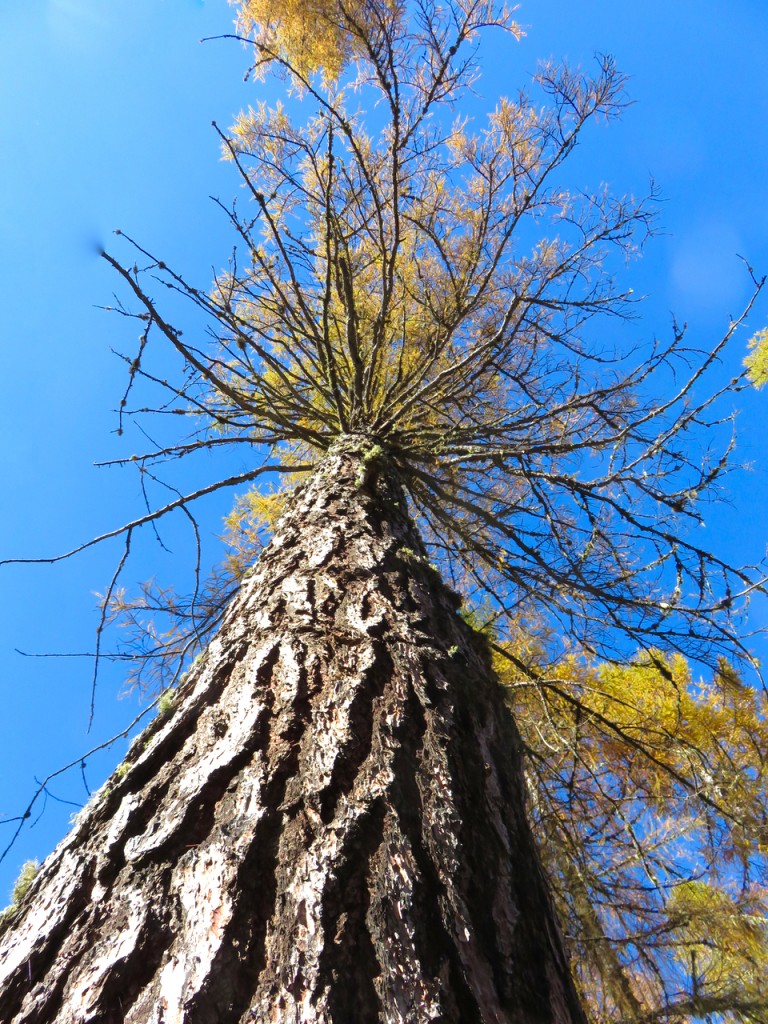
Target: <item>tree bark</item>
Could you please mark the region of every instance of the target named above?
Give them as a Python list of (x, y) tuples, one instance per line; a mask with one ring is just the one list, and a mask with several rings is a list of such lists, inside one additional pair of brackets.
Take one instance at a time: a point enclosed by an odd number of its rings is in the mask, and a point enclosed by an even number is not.
[(391, 462), (353, 437), (337, 444), (291, 504), (208, 649), (181, 685), (170, 714), (158, 716), (67, 837), (46, 861), (0, 941), (0, 1020), (6, 1024), (231, 1024), (253, 1022), (508, 1024), (584, 1022), (527, 822), (518, 738), (482, 642), (457, 614), (458, 601), (428, 564)]

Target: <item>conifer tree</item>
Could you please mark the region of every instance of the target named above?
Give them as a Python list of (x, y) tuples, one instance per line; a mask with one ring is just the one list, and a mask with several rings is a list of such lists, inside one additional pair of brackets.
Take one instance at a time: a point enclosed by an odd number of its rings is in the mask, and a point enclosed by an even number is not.
[[(680, 948), (699, 957), (690, 998), (670, 1007), (668, 976), (657, 958), (634, 956), (657, 896), (612, 911), (638, 930), (633, 948), (598, 906), (599, 856), (589, 844), (589, 814), (631, 813), (620, 842), (643, 844), (651, 803), (671, 780), (754, 836), (760, 797), (729, 803), (722, 794), (727, 764), (700, 783), (715, 754), (702, 739), (703, 713), (687, 706), (684, 654), (731, 672), (719, 658), (747, 657), (731, 615), (761, 579), (702, 548), (689, 530), (729, 467), (730, 445), (713, 448), (722, 387), (707, 387), (710, 373), (743, 317), (706, 351), (694, 352), (681, 331), (641, 352), (625, 351), (607, 330), (634, 311), (632, 291), (615, 283), (616, 260), (632, 254), (651, 228), (650, 200), (568, 190), (561, 169), (591, 121), (621, 113), (624, 82), (610, 59), (601, 58), (593, 76), (564, 66), (542, 65), (529, 92), (499, 102), (480, 126), (461, 116), (461, 105), (478, 71), (476, 41), (489, 31), (521, 34), (510, 13), (492, 0), (240, 3), (239, 32), (254, 50), (253, 75), (276, 74), (287, 83), (287, 101), (246, 111), (221, 139), (249, 201), (227, 209), (239, 246), (211, 290), (201, 290), (131, 239), (132, 257), (103, 253), (121, 278), (143, 331), (120, 410), (140, 383), (161, 388), (160, 409), (177, 411), (194, 424), (186, 440), (132, 458), (146, 478), (164, 461), (231, 445), (253, 454), (252, 469), (177, 498), (106, 536), (124, 535), (127, 555), (135, 531), (213, 491), (281, 472), (295, 487), (242, 494), (230, 521), (233, 556), (217, 577), (186, 601), (148, 587), (137, 600), (120, 592), (117, 571), (105, 594), (102, 623), (121, 613), (138, 627), (138, 677), (158, 663), (174, 683), (159, 715), (7, 916), (0, 942), (0, 1018), (16, 1024), (92, 1021), (567, 1022), (584, 1020), (555, 915), (553, 895), (578, 962), (577, 983), (595, 1019), (647, 1020), (732, 1009), (746, 1019), (766, 1005), (757, 973), (766, 944), (747, 903), (691, 884), (664, 904), (665, 926)], [(753, 940), (751, 956), (705, 954), (702, 927), (731, 917)], [(158, 281), (191, 303), (206, 324), (195, 336), (174, 326), (156, 295)], [(153, 345), (170, 344), (185, 362), (179, 380), (158, 379), (150, 366)], [(637, 752), (616, 792), (602, 784), (602, 759), (629, 760)], [(164, 636), (141, 630), (148, 609), (168, 610), (176, 625)], [(540, 832), (547, 883), (528, 827), (526, 803)], [(756, 707), (739, 726), (754, 739), (761, 713)], [(639, 735), (658, 716), (661, 741)], [(472, 624), (466, 603), (489, 613)], [(265, 529), (270, 541), (252, 565)]]

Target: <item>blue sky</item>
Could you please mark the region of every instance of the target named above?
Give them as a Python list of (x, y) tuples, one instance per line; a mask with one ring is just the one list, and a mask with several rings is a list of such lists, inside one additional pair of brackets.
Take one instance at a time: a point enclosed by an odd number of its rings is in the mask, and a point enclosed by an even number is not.
[[(203, 287), (227, 256), (233, 239), (209, 195), (229, 199), (239, 188), (230, 167), (221, 162), (211, 119), (227, 126), (239, 109), (263, 96), (265, 87), (242, 81), (248, 57), (234, 42), (199, 43), (200, 38), (229, 31), (233, 10), (220, 0), (0, 0), (0, 298), (3, 310), (0, 349), (0, 557), (49, 556), (135, 516), (141, 505), (134, 475), (91, 465), (147, 446), (136, 434), (117, 438), (115, 409), (125, 387), (123, 368), (109, 348), (131, 348), (136, 326), (103, 312), (119, 282), (97, 254), (100, 246), (114, 247), (113, 229), (122, 228)], [(574, 181), (589, 187), (608, 180), (618, 191), (646, 192), (651, 175), (661, 190), (660, 234), (627, 272), (627, 283), (649, 296), (635, 332), (638, 342), (668, 333), (672, 315), (688, 323), (692, 339), (703, 345), (718, 338), (749, 295), (749, 281), (737, 253), (768, 274), (768, 78), (762, 69), (768, 48), (768, 8), (763, 0), (651, 0), (630, 6), (610, 0), (527, 0), (517, 13), (528, 34), (520, 44), (500, 41), (487, 51), (479, 92), (489, 100), (523, 86), (540, 57), (564, 57), (588, 65), (595, 51), (611, 53), (630, 79), (631, 105), (620, 124), (593, 130), (574, 160)], [(124, 725), (138, 711), (135, 697), (119, 699), (120, 669), (106, 672), (98, 690), (96, 724), (87, 735), (90, 665), (81, 659), (28, 659), (14, 651), (79, 653), (92, 649), (96, 598), (115, 568), (116, 548), (104, 548), (59, 566), (0, 566), (0, 820), (20, 812), (40, 779)], [(738, 395), (740, 457), (754, 468), (731, 479), (730, 502), (707, 515), (707, 542), (735, 562), (757, 561), (766, 549), (768, 394)], [(51, 799), (0, 868), (0, 906), (23, 860), (46, 855), (64, 832), (73, 807)], [(187, 542), (171, 537), (172, 555), (145, 540), (130, 579), (170, 576)], [(126, 750), (124, 742), (90, 764), (86, 779), (94, 789)], [(80, 804), (85, 794), (77, 771), (51, 785), (52, 796)], [(723, 379), (739, 367), (748, 330), (725, 361)], [(227, 499), (209, 506), (207, 529), (217, 534)], [(750, 320), (751, 331), (768, 324), (768, 299), (762, 299)], [(768, 625), (765, 607), (754, 605), (752, 625)], [(202, 483), (214, 480), (218, 467), (201, 462)], [(0, 851), (14, 825), (0, 823)]]

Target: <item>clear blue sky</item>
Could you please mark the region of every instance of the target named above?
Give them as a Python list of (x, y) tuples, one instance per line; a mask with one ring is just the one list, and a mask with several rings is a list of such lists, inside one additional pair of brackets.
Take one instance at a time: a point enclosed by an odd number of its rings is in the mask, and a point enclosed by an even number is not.
[[(92, 468), (93, 461), (124, 456), (147, 445), (134, 434), (116, 438), (114, 412), (124, 387), (123, 369), (109, 347), (130, 348), (136, 329), (95, 307), (110, 303), (118, 283), (96, 252), (121, 227), (204, 287), (226, 259), (232, 239), (209, 195), (228, 199), (238, 190), (231, 169), (222, 163), (210, 121), (228, 125), (238, 109), (262, 96), (264, 87), (241, 81), (248, 59), (236, 43), (197, 41), (229, 30), (233, 11), (220, 0), (0, 0), (0, 390), (0, 557), (52, 555), (136, 515), (141, 503), (133, 474)], [(747, 257), (759, 273), (768, 273), (768, 11), (765, 0), (647, 0), (639, 5), (611, 0), (526, 0), (517, 15), (528, 28), (524, 42), (488, 50), (479, 91), (489, 99), (522, 86), (540, 57), (564, 57), (587, 64), (595, 51), (611, 53), (630, 78), (632, 105), (619, 125), (590, 132), (574, 162), (574, 182), (590, 187), (606, 179), (618, 190), (644, 192), (652, 175), (663, 193), (659, 222), (665, 231), (627, 271), (627, 282), (649, 296), (636, 340), (668, 333), (672, 314), (690, 324), (691, 338), (703, 345), (719, 336), (749, 295), (749, 283), (736, 254)], [(109, 547), (60, 566), (0, 567), (0, 817), (21, 811), (40, 779), (117, 729), (137, 712), (136, 698), (118, 699), (120, 670), (106, 674), (99, 690), (95, 728), (86, 736), (91, 670), (83, 660), (23, 659), (13, 650), (78, 652), (93, 649), (95, 597), (112, 574), (117, 550)], [(731, 480), (731, 503), (707, 516), (708, 543), (737, 563), (762, 558), (768, 536), (765, 511), (768, 494), (768, 394), (738, 395), (740, 453), (754, 469)], [(23, 859), (45, 856), (65, 830), (72, 808), (52, 801), (0, 868), (0, 906)], [(129, 579), (171, 576), (175, 561), (147, 539)], [(122, 743), (88, 767), (88, 783), (95, 789), (126, 749)], [(81, 804), (85, 793), (77, 772), (51, 786), (54, 796)], [(211, 503), (207, 529), (216, 534), (227, 500)], [(750, 321), (753, 331), (768, 323), (768, 299), (763, 300)], [(744, 351), (735, 347), (722, 377), (739, 365)], [(754, 606), (753, 626), (768, 624), (765, 606)], [(201, 463), (202, 483), (215, 479), (217, 467)], [(169, 546), (182, 556), (186, 542), (171, 536)], [(13, 825), (0, 823), (0, 850)]]

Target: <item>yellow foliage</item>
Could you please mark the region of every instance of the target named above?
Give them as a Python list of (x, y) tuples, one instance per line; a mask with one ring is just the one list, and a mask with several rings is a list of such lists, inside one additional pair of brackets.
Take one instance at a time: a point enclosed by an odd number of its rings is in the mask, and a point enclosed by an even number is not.
[(292, 61), (300, 73), (308, 74), (323, 66), (329, 78), (336, 78), (349, 58), (350, 39), (338, 25), (338, 5), (330, 0), (246, 0), (239, 5), (238, 21), (241, 31), (254, 37), (261, 47), (278, 57), (286, 57)]
[(756, 388), (761, 388), (768, 383), (768, 328), (758, 331), (748, 342), (749, 353), (743, 362), (747, 369), (747, 375)]
[[(222, 538), (228, 549), (225, 564), (227, 575), (239, 582), (252, 566), (260, 551), (271, 535), (280, 517), (288, 505), (294, 488), (300, 482), (303, 473), (289, 473), (282, 478), (280, 486), (268, 488), (263, 486), (253, 487), (236, 498), (232, 510), (224, 519), (224, 534)], [(311, 453), (298, 446), (293, 450), (283, 450), (282, 461), (284, 465), (310, 464), (314, 461)]]
[(253, 488), (236, 499), (233, 509), (225, 518), (225, 541), (231, 549), (228, 558), (238, 560), (243, 552), (247, 550), (249, 561), (253, 560), (253, 554), (261, 545), (260, 536), (264, 531), (271, 532), (280, 515), (286, 506), (290, 493), (290, 489), (265, 491)]
[(40, 865), (37, 860), (28, 860), (23, 865), (13, 887), (11, 895), (11, 906), (15, 907), (23, 899), (39, 871)]
[(768, 890), (765, 884), (768, 847), (768, 781), (763, 763), (768, 744), (768, 702), (763, 694), (745, 685), (731, 665), (722, 662), (710, 681), (694, 681), (685, 659), (649, 651), (625, 665), (598, 664), (573, 656), (551, 666), (521, 630), (497, 647), (495, 667), (508, 693), (528, 755), (527, 774), (536, 829), (566, 932), (570, 934), (578, 980), (596, 1021), (641, 1020), (677, 1003), (681, 1010), (675, 1019), (689, 1019), (709, 1007), (725, 1014), (723, 1020), (756, 1021), (768, 1010)]
[(401, 18), (403, 5), (395, 0), (369, 0), (349, 6), (333, 0), (230, 0), (238, 5), (238, 23), (242, 32), (252, 36), (262, 52), (288, 62), (303, 77), (321, 70), (328, 81), (336, 80), (350, 60), (364, 48), (364, 35), (378, 24), (390, 22)]
[(742, 1001), (765, 999), (765, 975), (768, 959), (768, 906), (765, 899), (745, 906), (719, 885), (702, 881), (688, 881), (674, 889), (668, 907), (669, 920), (680, 943), (677, 949), (677, 955), (683, 966), (691, 972), (693, 982), (700, 995), (715, 997), (738, 990)]

